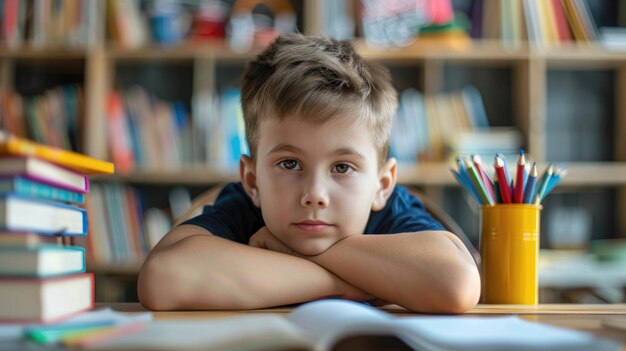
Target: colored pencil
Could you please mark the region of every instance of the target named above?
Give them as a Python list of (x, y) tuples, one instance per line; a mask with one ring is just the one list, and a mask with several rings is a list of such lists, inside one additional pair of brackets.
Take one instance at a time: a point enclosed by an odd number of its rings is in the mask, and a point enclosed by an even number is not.
[(535, 204), (538, 205), (540, 204), (543, 198), (553, 173), (553, 167), (554, 166), (550, 165), (544, 174), (542, 178), (542, 181), (541, 186), (537, 191), (536, 195)]
[(464, 179), (460, 173), (454, 169), (452, 167), (450, 170), (453, 174), (456, 180), (458, 181), (462, 188), (463, 188), (470, 193), (475, 200), (480, 204), (482, 204), (481, 201), (480, 196), (476, 193), (472, 183), (470, 179), (468, 184), (467, 181), (469, 180)]
[(474, 187), (469, 175), (467, 172), (464, 160), (464, 158), (460, 157), (456, 157), (456, 161), (458, 168), (458, 172), (459, 176), (464, 182), (468, 191), (470, 191), (477, 201), (479, 203), (481, 203), (480, 198), (480, 196), (478, 192)]
[(501, 197), (503, 203), (511, 203), (511, 196), (510, 189), (508, 185), (508, 182), (505, 171), (504, 162), (500, 157), (496, 156), (494, 165), (496, 176), (499, 182), (500, 192)]
[(525, 189), (524, 198), (523, 202), (526, 203), (531, 204), (533, 200), (534, 197), (537, 180), (537, 170), (536, 163), (533, 163), (527, 182), (526, 188)]
[(506, 179), (506, 183), (509, 187), (509, 192), (511, 199), (513, 195), (513, 181), (510, 175), (508, 166), (508, 162), (504, 154), (502, 153), (496, 153), (496, 156), (500, 158), (503, 162), (504, 171)]
[(467, 160), (465, 160), (466, 169), (469, 175), (471, 180), (478, 192), (483, 204), (493, 205), (494, 203), (488, 194), (477, 171), (473, 166), (472, 163)]
[(491, 204), (496, 202), (496, 198), (492, 180), (486, 172), (481, 159), (479, 155), (472, 155), (471, 157), (474, 164), (479, 175), (482, 180), (488, 195), (492, 200)]
[(514, 203), (522, 203), (523, 199), (524, 190), (524, 186), (525, 180), (524, 181), (525, 167), (525, 156), (523, 150), (520, 150), (520, 155), (518, 159), (517, 167), (516, 180), (514, 189), (513, 200)]

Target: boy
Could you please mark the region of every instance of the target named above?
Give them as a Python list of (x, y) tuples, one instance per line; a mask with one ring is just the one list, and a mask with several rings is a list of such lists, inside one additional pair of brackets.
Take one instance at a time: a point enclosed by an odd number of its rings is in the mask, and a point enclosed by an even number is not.
[(240, 159), (240, 183), (226, 185), (213, 206), (205, 207), (203, 214), (171, 230), (152, 251), (142, 267), (138, 282), (138, 295), (143, 306), (158, 310), (183, 309), (253, 309), (304, 302), (327, 297), (340, 297), (353, 300), (395, 303), (415, 312), (462, 313), (476, 304), (480, 294), (480, 279), (474, 261), (462, 242), (425, 213), (422, 204), (402, 187), (396, 187), (397, 171), (396, 160), (387, 158), (392, 117), (397, 107), (396, 95), (387, 71), (379, 65), (364, 62), (347, 41), (291, 35), (278, 38), (247, 67), (242, 86), (242, 103), (250, 154)]

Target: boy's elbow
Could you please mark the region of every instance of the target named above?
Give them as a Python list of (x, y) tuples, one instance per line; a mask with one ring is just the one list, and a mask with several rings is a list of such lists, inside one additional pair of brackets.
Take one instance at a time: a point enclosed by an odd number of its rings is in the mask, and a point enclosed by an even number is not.
[(179, 307), (180, 293), (177, 289), (179, 285), (176, 281), (176, 277), (172, 272), (172, 267), (167, 264), (164, 256), (158, 254), (149, 257), (143, 264), (138, 277), (137, 288), (138, 297), (139, 301), (143, 306), (152, 310), (172, 310)]
[(466, 312), (476, 306), (480, 298), (481, 288), (480, 276), (476, 266), (463, 264), (454, 275), (454, 279), (449, 279), (449, 284), (445, 284), (441, 292), (442, 299), (439, 300), (441, 304), (438, 309), (441, 313), (457, 314), (461, 314)]
[(462, 314), (475, 307), (479, 300), (481, 291), (481, 286), (480, 277), (476, 266), (465, 264), (467, 263), (459, 263), (459, 265), (450, 270), (455, 273), (445, 276), (445, 280), (439, 280), (439, 283), (433, 284), (427, 287), (422, 287), (420, 290), (428, 292), (424, 294), (413, 294), (409, 302), (402, 306), (414, 311), (431, 313), (452, 314)]

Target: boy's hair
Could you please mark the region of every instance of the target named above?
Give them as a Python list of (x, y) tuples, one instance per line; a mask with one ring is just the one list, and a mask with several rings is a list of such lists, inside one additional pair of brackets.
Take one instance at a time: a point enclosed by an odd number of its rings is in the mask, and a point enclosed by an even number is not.
[(275, 40), (247, 66), (242, 85), (242, 105), (247, 139), (252, 158), (256, 158), (256, 150), (258, 143), (258, 127), (262, 119), (275, 118), (281, 120), (288, 117), (298, 117), (314, 123), (323, 123), (336, 116), (347, 115), (366, 121), (373, 132), (374, 142), (379, 152), (379, 165), (383, 164), (387, 157), (392, 120), (397, 108), (396, 92), (392, 85), (388, 70), (381, 65), (364, 61), (355, 51), (350, 42), (318, 37), (308, 37), (298, 34), (280, 36)]

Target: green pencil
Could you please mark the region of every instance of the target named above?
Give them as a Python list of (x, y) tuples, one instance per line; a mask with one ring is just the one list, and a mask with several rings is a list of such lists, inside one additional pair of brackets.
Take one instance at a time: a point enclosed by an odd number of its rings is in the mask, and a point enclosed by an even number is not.
[(476, 189), (481, 199), (484, 204), (492, 205), (494, 204), (491, 198), (487, 193), (487, 191), (482, 181), (480, 176), (477, 171), (472, 164), (472, 163), (465, 159), (464, 161), (466, 166), (467, 171), (470, 176), (470, 178)]

